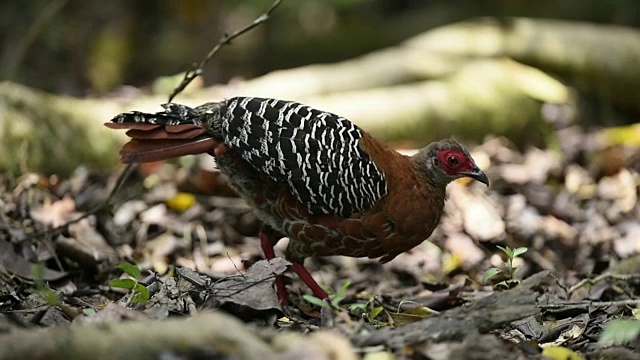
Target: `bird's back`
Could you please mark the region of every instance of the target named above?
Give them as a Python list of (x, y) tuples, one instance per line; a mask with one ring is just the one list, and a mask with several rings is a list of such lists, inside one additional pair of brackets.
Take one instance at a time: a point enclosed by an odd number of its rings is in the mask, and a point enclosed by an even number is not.
[(311, 214), (347, 215), (372, 208), (387, 192), (385, 175), (361, 146), (364, 132), (348, 120), (328, 112), (323, 112), (295, 102), (271, 99), (253, 98), (234, 98), (227, 101), (222, 109), (221, 133), (224, 143), (255, 169), (278, 183), (287, 184), (299, 201), (306, 205)]

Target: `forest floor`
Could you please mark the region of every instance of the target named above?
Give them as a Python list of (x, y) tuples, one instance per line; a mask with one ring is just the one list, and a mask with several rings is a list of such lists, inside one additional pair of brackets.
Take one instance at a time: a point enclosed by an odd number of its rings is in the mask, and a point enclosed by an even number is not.
[[(430, 240), (382, 266), (374, 260), (339, 257), (308, 259), (307, 264), (315, 279), (333, 295), (331, 304), (309, 297), (310, 291), (290, 272), (285, 272), (287, 263), (281, 259), (264, 262), (257, 237), (260, 224), (247, 205), (233, 194), (220, 174), (210, 171), (214, 165), (193, 160), (140, 166), (103, 207), (118, 174), (99, 174), (80, 166), (69, 179), (37, 174), (0, 175), (0, 358), (18, 358), (33, 350), (49, 356), (80, 358), (95, 351), (95, 358), (113, 358), (117, 352), (100, 356), (101, 341), (116, 335), (119, 325), (126, 334), (108, 343), (137, 358), (156, 358), (170, 349), (175, 358), (264, 358), (351, 359), (353, 353), (368, 359), (539, 358), (566, 359), (593, 358), (636, 358), (640, 345), (633, 322), (617, 322), (622, 328), (603, 341), (602, 332), (612, 320), (638, 318), (640, 286), (640, 154), (637, 149), (596, 146), (582, 129), (573, 126), (556, 132), (557, 149), (526, 148), (523, 152), (502, 138), (489, 138), (471, 153), (491, 179), (491, 188), (475, 182), (455, 182), (449, 186), (445, 214)], [(234, 329), (223, 320), (205, 323), (200, 329), (196, 319), (214, 310), (230, 315), (232, 323), (251, 330), (234, 341), (265, 344), (253, 354), (228, 345)], [(273, 285), (274, 274), (285, 274), (291, 305), (283, 308), (278, 302)], [(513, 258), (514, 275), (505, 266), (508, 256), (497, 246), (528, 249)], [(77, 350), (68, 336), (80, 336), (89, 349)], [(174, 347), (171, 339), (184, 335), (190, 349)], [(106, 323), (111, 330), (91, 339), (91, 329), (104, 329)], [(155, 353), (148, 337), (165, 341)], [(215, 332), (204, 344), (196, 334)], [(278, 254), (286, 247), (286, 239), (276, 245)], [(65, 332), (48, 332), (43, 328), (69, 329)], [(223, 326), (218, 333), (205, 326)], [(483, 282), (486, 271), (496, 275)], [(306, 334), (289, 341), (291, 333)], [(188, 316), (194, 322), (182, 324)], [(126, 325), (148, 324), (140, 328)]]

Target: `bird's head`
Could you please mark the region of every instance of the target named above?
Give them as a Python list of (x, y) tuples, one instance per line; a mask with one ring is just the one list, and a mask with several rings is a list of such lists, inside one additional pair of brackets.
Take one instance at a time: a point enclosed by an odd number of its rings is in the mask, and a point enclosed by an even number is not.
[(465, 146), (452, 139), (445, 139), (433, 143), (422, 149), (412, 157), (412, 162), (417, 169), (424, 174), (427, 180), (439, 186), (444, 187), (453, 180), (463, 177), (469, 177), (485, 184), (489, 187), (489, 180), (485, 173), (478, 167)]

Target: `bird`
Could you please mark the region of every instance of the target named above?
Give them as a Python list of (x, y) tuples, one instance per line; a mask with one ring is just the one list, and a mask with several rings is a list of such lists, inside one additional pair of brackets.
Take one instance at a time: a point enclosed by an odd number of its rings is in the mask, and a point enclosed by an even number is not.
[[(310, 257), (339, 255), (377, 259), (384, 264), (429, 238), (443, 215), (447, 184), (459, 178), (468, 177), (489, 186), (489, 178), (476, 164), (466, 147), (454, 139), (434, 141), (411, 156), (401, 154), (344, 117), (293, 101), (254, 97), (235, 97), (193, 107), (174, 103), (163, 104), (164, 111), (153, 113), (134, 111), (119, 114), (104, 125), (112, 129), (125, 129), (130, 141), (120, 148), (121, 162), (126, 163), (153, 162), (181, 156), (207, 153), (215, 158), (218, 169), (226, 175), (235, 191), (246, 201), (263, 224), (259, 234), (261, 248), (267, 260), (275, 258), (274, 245), (285, 236), (291, 239), (285, 251), (285, 259), (317, 298), (325, 299), (329, 296), (304, 267), (304, 260)], [(275, 287), (281, 303), (288, 304), (286, 289), (281, 278), (276, 276)]]

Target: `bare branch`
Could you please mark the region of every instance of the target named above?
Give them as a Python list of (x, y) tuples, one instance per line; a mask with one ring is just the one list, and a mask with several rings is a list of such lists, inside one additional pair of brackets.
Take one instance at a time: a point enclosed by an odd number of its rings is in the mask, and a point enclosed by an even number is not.
[(191, 69), (186, 72), (182, 81), (174, 90), (170, 96), (168, 102), (172, 102), (175, 96), (176, 96), (185, 89), (187, 85), (204, 72), (204, 68), (213, 56), (225, 45), (231, 44), (231, 41), (267, 21), (272, 13), (280, 4), (283, 0), (276, 0), (267, 11), (255, 19), (252, 23), (233, 33), (231, 35), (225, 34), (221, 37), (219, 41), (209, 52), (204, 59), (197, 64), (194, 64)]
[[(209, 61), (223, 46), (231, 43), (231, 41), (253, 29), (268, 20), (271, 14), (280, 4), (283, 0), (276, 0), (267, 11), (259, 16), (250, 24), (230, 35), (224, 34), (218, 42), (200, 63), (193, 65), (192, 69), (186, 72), (185, 76), (182, 81), (174, 90), (170, 96), (168, 102), (172, 102), (173, 98), (183, 91), (189, 83), (204, 72), (204, 68)], [(35, 233), (27, 238), (37, 238), (46, 235), (52, 235), (59, 234), (70, 225), (97, 213), (108, 205), (114, 194), (115, 194), (135, 168), (136, 165), (128, 164), (116, 179), (110, 192), (106, 199), (99, 205), (77, 218), (55, 228)]]

